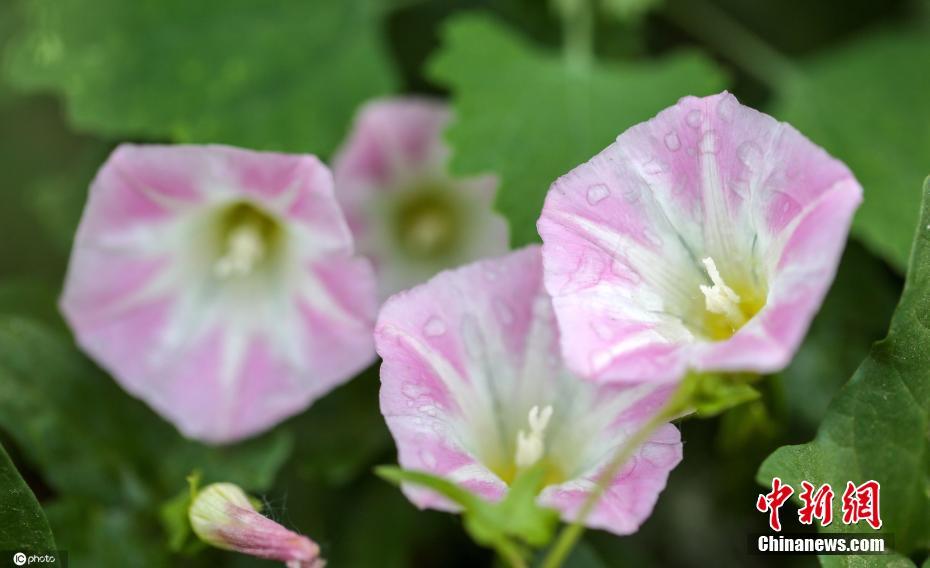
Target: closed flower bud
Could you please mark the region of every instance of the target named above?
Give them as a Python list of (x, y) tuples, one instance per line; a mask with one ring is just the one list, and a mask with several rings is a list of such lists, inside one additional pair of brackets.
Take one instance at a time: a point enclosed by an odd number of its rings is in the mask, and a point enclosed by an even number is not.
[(259, 513), (241, 488), (231, 483), (215, 483), (198, 492), (189, 510), (189, 518), (194, 531), (201, 540), (215, 547), (238, 552), (261, 558), (285, 562), (288, 568), (321, 568), (326, 564), (319, 556), (319, 546), (306, 537), (293, 532)]

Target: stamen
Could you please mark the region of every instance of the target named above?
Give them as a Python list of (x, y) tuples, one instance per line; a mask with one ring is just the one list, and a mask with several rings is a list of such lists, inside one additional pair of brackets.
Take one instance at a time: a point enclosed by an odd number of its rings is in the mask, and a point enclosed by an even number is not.
[(705, 304), (707, 311), (725, 316), (730, 324), (735, 328), (740, 327), (747, 321), (739, 305), (741, 299), (723, 280), (712, 258), (706, 257), (702, 261), (714, 286), (699, 285), (700, 289), (705, 297)]
[(532, 466), (541, 459), (545, 452), (544, 439), (545, 430), (553, 413), (553, 407), (549, 405), (540, 410), (539, 406), (533, 406), (528, 415), (529, 433), (522, 429), (518, 432), (515, 459), (515, 463), (518, 469), (525, 469)]
[(264, 240), (259, 229), (253, 223), (241, 223), (228, 234), (226, 254), (215, 262), (214, 269), (215, 274), (221, 278), (237, 277), (247, 275), (260, 263), (265, 254)]

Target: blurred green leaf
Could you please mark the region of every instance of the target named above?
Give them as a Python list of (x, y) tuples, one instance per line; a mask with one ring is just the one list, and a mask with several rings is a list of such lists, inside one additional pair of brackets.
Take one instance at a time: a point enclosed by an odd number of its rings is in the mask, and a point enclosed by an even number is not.
[[(55, 541), (45, 515), (31, 490), (26, 484), (12, 463), (4, 448), (0, 445), (0, 551), (49, 552), (56, 550)], [(60, 565), (57, 561), (53, 565)]]
[(338, 143), (357, 105), (368, 98), (388, 93), (395, 87), (394, 70), (381, 32), (381, 19), (390, 4), (379, 0), (341, 0), (254, 2), (250, 0), (202, 1), (173, 0), (125, 2), (120, 0), (30, 0), (25, 4), (27, 26), (15, 39), (6, 62), (6, 74), (13, 84), (26, 90), (50, 90), (65, 96), (70, 117), (77, 127), (111, 137), (141, 137), (200, 143), (219, 142), (265, 149), (327, 153)]
[(378, 393), (381, 384), (378, 378), (378, 366), (375, 365), (315, 403), (312, 408), (285, 423), (284, 428), (295, 433), (294, 465), (296, 476), (295, 483), (306, 483), (320, 481), (329, 486), (341, 486), (353, 481), (361, 474), (370, 472), (370, 467), (393, 446), (391, 437), (379, 408)]
[(264, 490), (270, 486), (278, 469), (289, 456), (292, 445), (291, 435), (282, 431), (229, 447), (209, 447), (183, 438), (142, 403), (123, 392), (114, 381), (98, 370), (57, 333), (34, 321), (13, 317), (0, 317), (0, 422), (54, 488), (70, 495), (81, 496), (101, 502), (153, 506), (182, 486), (187, 475), (195, 468), (202, 470), (206, 478), (230, 481), (252, 490)]
[(0, 122), (3, 126), (3, 134), (0, 138), (0, 171), (5, 172), (0, 182), (0, 197), (5, 205), (0, 210), (0, 221), (4, 238), (0, 240), (0, 263), (4, 274), (34, 275), (58, 285), (65, 270), (67, 252), (82, 209), (87, 187), (97, 166), (101, 162), (108, 145), (70, 132), (59, 115), (59, 108), (48, 98), (11, 96), (0, 100)]
[(838, 158), (846, 162), (864, 187), (865, 200), (854, 221), (853, 230), (869, 247), (902, 271), (906, 268), (913, 227), (920, 207), (920, 191), (914, 181), (930, 174), (930, 107), (927, 103), (930, 81), (927, 64), (930, 59), (930, 34), (894, 32), (876, 35), (813, 58), (802, 66), (803, 78), (795, 83), (788, 83), (778, 95), (774, 109), (775, 116), (790, 123)]
[(163, 536), (147, 514), (133, 509), (116, 505), (107, 505), (79, 498), (64, 498), (47, 505), (46, 510), (51, 526), (59, 536), (58, 543), (61, 548), (68, 551), (70, 566), (80, 566), (134, 568), (165, 568), (178, 565), (170, 560)]
[[(775, 475), (796, 488), (803, 479), (815, 484), (830, 483), (835, 488), (843, 488), (848, 480), (858, 484), (873, 478), (881, 484), (881, 505), (882, 531), (894, 534), (896, 550), (907, 555), (930, 548), (930, 494), (927, 489), (927, 473), (930, 467), (930, 355), (930, 227), (930, 182), (924, 188), (924, 201), (903, 295), (893, 318), (887, 338), (875, 344), (869, 355), (831, 405), (814, 441), (807, 444), (780, 448), (763, 463), (756, 479), (767, 486)], [(832, 532), (863, 532), (863, 527), (835, 522), (824, 530)], [(839, 514), (841, 499), (835, 499), (834, 506)]]
[(557, 55), (536, 49), (506, 27), (485, 16), (465, 15), (453, 18), (444, 31), (445, 46), (431, 64), (430, 73), (438, 81), (450, 87), (456, 119), (446, 134), (453, 148), (452, 168), (460, 175), (494, 171), (502, 178), (496, 205), (510, 220), (512, 245), (517, 246), (538, 240), (535, 227), (547, 189), (556, 178), (588, 159), (611, 143), (625, 129), (648, 118), (686, 94), (703, 95), (722, 89), (723, 77), (711, 61), (696, 53), (684, 53), (656, 60), (622, 64), (595, 64), (591, 67), (573, 66)]

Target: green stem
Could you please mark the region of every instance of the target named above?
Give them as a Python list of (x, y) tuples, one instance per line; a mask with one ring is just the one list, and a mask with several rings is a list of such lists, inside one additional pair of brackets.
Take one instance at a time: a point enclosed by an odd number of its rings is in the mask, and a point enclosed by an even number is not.
[(517, 550), (511, 546), (502, 545), (497, 547), (498, 553), (510, 568), (527, 568), (526, 563)]
[(667, 0), (665, 14), (678, 25), (693, 34), (696, 38), (709, 45), (740, 68), (773, 90), (781, 90), (785, 84), (797, 80), (801, 73), (792, 61), (777, 51), (712, 3), (704, 0)]
[(562, 530), (543, 562), (542, 568), (557, 568), (562, 565), (584, 532), (584, 523), (610, 484), (638, 448), (650, 439), (657, 428), (677, 417), (688, 408), (687, 397), (680, 388), (669, 399), (664, 406), (645, 423), (619, 448), (612, 459), (597, 478), (595, 488), (583, 504), (573, 522)]
[(555, 0), (560, 6), (560, 13), (563, 23), (563, 47), (566, 60), (570, 66), (580, 68), (588, 68), (593, 60), (593, 45), (594, 13), (591, 0)]

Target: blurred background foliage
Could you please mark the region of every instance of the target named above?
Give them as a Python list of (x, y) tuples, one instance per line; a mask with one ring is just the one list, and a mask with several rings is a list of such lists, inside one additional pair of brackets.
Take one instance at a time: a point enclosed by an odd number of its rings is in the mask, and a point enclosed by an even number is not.
[[(886, 330), (900, 291), (920, 202), (920, 183), (930, 168), (930, 2), (915, 0), (755, 0), (496, 0), (209, 0), (0, 0), (0, 198), (0, 441), (44, 508), (58, 544), (78, 566), (258, 566), (263, 562), (217, 551), (171, 552), (161, 511), (185, 486), (185, 476), (196, 467), (208, 481), (232, 480), (263, 498), (266, 514), (316, 539), (333, 566), (489, 566), (494, 560), (467, 540), (453, 515), (416, 511), (395, 488), (373, 477), (372, 466), (395, 461), (393, 444), (378, 410), (377, 368), (371, 368), (300, 415), (257, 439), (215, 449), (185, 440), (143, 404), (131, 398), (75, 348), (55, 306), (87, 186), (109, 150), (120, 141), (222, 143), (331, 157), (358, 105), (371, 97), (401, 93), (426, 93), (448, 98), (458, 117), (447, 132), (457, 173), (498, 172), (502, 181), (497, 206), (511, 221), (514, 246), (537, 240), (534, 223), (549, 182), (609, 144), (618, 133), (687, 95), (730, 89), (744, 102), (789, 122), (850, 165), (867, 192), (836, 281), (793, 365), (764, 383), (765, 397), (714, 420), (682, 423), (686, 459), (673, 473), (654, 515), (637, 535), (621, 539), (592, 531), (570, 561), (573, 567), (784, 564), (778, 557), (745, 557), (746, 533), (764, 530), (766, 518), (754, 510), (756, 469), (780, 445), (810, 441), (827, 412), (828, 404)], [(0, 478), (14, 474), (0, 452)], [(814, 565), (813, 557), (789, 557), (793, 565)], [(800, 531), (789, 513), (781, 515), (791, 531)]]

